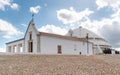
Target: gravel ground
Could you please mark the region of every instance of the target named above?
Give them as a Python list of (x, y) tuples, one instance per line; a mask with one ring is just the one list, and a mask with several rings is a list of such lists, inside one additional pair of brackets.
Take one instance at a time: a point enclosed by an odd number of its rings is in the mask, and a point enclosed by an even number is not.
[(120, 75), (120, 55), (97, 55), (91, 56), (73, 55), (31, 55), (26, 54), (22, 55), (18, 54), (19, 55), (0, 55), (0, 75)]

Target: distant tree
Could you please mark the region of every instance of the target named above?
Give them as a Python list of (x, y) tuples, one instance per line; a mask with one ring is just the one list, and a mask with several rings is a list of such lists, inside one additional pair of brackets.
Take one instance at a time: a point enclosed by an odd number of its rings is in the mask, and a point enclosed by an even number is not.
[(119, 54), (119, 51), (115, 51), (115, 54)]

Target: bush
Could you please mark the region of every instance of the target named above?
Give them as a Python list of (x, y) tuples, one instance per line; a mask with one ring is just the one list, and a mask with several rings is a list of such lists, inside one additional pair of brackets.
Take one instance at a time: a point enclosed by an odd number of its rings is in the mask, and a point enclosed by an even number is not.
[(115, 54), (119, 54), (119, 51), (115, 51)]
[(103, 50), (103, 53), (106, 54), (112, 54), (111, 49), (107, 48)]

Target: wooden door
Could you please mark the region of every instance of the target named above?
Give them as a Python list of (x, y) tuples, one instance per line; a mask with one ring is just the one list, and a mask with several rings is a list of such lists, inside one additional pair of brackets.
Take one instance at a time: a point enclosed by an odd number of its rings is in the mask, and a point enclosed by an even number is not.
[(33, 52), (33, 42), (29, 42), (29, 49), (28, 47), (29, 51), (29, 52)]

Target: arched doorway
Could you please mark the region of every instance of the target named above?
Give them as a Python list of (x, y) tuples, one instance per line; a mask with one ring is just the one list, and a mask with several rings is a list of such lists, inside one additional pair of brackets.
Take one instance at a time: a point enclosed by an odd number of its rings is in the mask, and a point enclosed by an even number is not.
[(32, 35), (32, 31), (30, 31), (29, 34), (29, 38), (28, 47), (28, 51), (32, 53), (33, 51), (33, 44)]
[(28, 46), (29, 52), (33, 52), (33, 42), (29, 42), (29, 48)]

